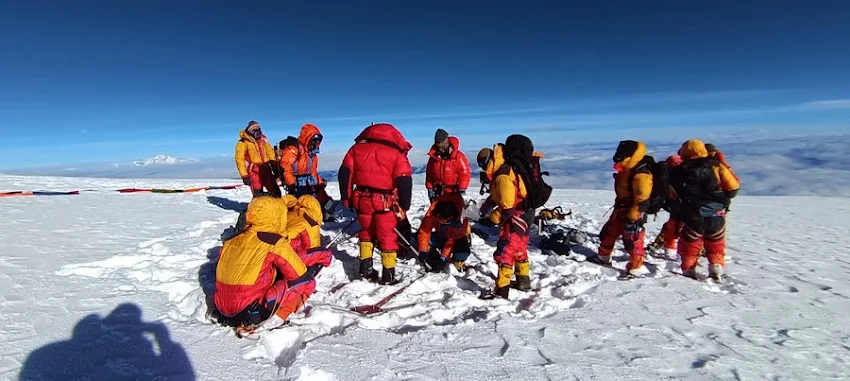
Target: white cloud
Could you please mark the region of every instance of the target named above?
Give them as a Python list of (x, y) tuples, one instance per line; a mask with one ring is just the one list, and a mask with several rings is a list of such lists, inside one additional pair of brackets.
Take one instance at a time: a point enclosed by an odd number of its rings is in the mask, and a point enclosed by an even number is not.
[(850, 108), (850, 99), (834, 99), (832, 100), (826, 100), (807, 102), (803, 104), (804, 107), (824, 109), (845, 109)]

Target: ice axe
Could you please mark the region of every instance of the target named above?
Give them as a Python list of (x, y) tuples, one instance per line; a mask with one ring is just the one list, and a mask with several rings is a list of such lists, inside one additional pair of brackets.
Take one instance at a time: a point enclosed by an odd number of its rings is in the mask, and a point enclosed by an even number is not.
[(350, 311), (358, 313), (365, 315), (369, 315), (384, 312), (384, 311), (381, 307), (410, 286), (417, 281), (427, 275), (427, 273), (424, 273), (419, 276), (413, 279), (411, 282), (388, 295), (376, 303), (371, 305), (367, 305), (352, 307), (351, 306)]

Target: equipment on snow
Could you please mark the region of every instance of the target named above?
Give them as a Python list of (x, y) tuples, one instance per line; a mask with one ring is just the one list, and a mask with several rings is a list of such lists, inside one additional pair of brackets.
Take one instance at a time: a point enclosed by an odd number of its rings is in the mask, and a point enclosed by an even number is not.
[(548, 226), (548, 221), (559, 220), (564, 220), (568, 215), (569, 217), (572, 213), (571, 209), (568, 213), (564, 213), (561, 207), (557, 205), (557, 207), (550, 209), (544, 208), (540, 210), (535, 218), (534, 222), (538, 227), (538, 234), (541, 234), (546, 226)]
[(561, 206), (557, 206), (557, 207), (549, 209), (545, 208), (541, 209), (538, 213), (538, 218), (543, 219), (548, 221), (551, 220), (564, 220), (568, 216), (572, 214), (571, 210), (565, 213), (563, 211)]
[(510, 135), (506, 140), (503, 151), (505, 162), (522, 180), (525, 185), (526, 191), (526, 196), (522, 203), (523, 210), (533, 210), (543, 206), (547, 202), (551, 195), (553, 188), (543, 180), (543, 176), (548, 176), (550, 173), (541, 171), (540, 164), (540, 156), (534, 153), (533, 144), (529, 138), (520, 134)]
[(328, 242), (325, 246), (326, 249), (328, 249), (337, 243), (338, 240), (345, 235), (346, 235), (346, 231), (353, 223), (357, 221), (357, 219), (353, 219), (353, 220), (349, 222), (346, 226), (341, 229), (339, 233)]
[(580, 245), (587, 241), (587, 234), (577, 229), (568, 228), (567, 230), (559, 229), (542, 239), (539, 246), (544, 253), (549, 253), (559, 255), (571, 255), (571, 247), (575, 245)]
[(427, 273), (423, 273), (404, 286), (383, 298), (375, 304), (358, 306), (350, 308), (350, 311), (362, 314), (363, 315), (370, 315), (383, 312), (382, 306), (384, 305), (409, 287), (415, 282), (421, 279), (427, 275)]

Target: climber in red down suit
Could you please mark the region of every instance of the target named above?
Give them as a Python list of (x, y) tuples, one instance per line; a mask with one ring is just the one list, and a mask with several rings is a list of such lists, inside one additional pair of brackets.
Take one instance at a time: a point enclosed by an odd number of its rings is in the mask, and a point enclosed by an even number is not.
[(360, 262), (360, 274), (363, 278), (376, 279), (378, 274), (373, 268), (373, 250), (376, 243), (381, 252), (382, 270), (380, 284), (396, 284), (395, 271), (398, 246), (396, 228), (398, 221), (410, 209), (412, 192), (412, 169), (407, 156), (412, 146), (392, 124), (380, 123), (369, 126), (358, 135), (353, 146), (348, 151), (338, 172), (338, 178), (342, 205), (356, 211), (361, 227), (359, 236)]

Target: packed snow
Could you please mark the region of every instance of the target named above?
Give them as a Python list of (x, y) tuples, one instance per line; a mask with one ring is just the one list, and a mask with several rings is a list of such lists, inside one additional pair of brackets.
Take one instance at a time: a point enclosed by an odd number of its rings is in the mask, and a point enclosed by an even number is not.
[[(618, 282), (617, 271), (583, 261), (597, 251), (597, 232), (606, 219), (613, 197), (612, 191), (556, 190), (547, 206), (574, 212), (558, 225), (588, 233), (589, 240), (568, 255), (547, 255), (531, 245), (532, 292), (511, 291), (510, 300), (480, 300), (479, 293), (492, 287), (494, 239), (475, 235), (469, 272), (430, 273), (422, 277), (413, 257), (399, 261), (400, 284), (388, 287), (349, 279), (357, 272), (356, 222), (333, 249), (335, 261), (317, 276), (318, 288), (303, 310), (293, 315), (289, 325), (239, 340), (230, 329), (211, 324), (206, 316), (208, 295), (214, 290), (215, 262), (223, 240), (232, 235), (238, 213), (251, 198), (248, 188), (181, 194), (121, 194), (113, 192), (89, 192), (71, 196), (15, 197), (0, 199), (0, 343), (0, 379), (29, 379), (44, 371), (49, 379), (77, 378), (255, 380), (493, 380), (642, 379), (817, 380), (850, 378), (850, 328), (842, 322), (850, 311), (850, 259), (844, 258), (848, 250), (850, 199), (740, 196), (734, 200), (729, 218), (727, 260), (728, 282), (721, 285), (681, 277), (677, 262), (656, 254), (647, 258), (647, 278)], [(187, 188), (230, 184), (233, 180), (133, 180), (0, 176), (0, 190), (46, 189), (57, 190), (156, 187)], [(409, 287), (383, 306), (388, 312), (366, 317), (346, 310), (350, 307), (371, 304), (409, 283)], [(420, 184), (409, 215), (414, 228), (426, 209), (427, 197)], [(349, 224), (343, 219), (325, 224), (323, 235), (327, 243)], [(653, 239), (667, 215), (649, 222), (647, 240)], [(621, 246), (614, 267), (623, 269), (628, 259)]]

